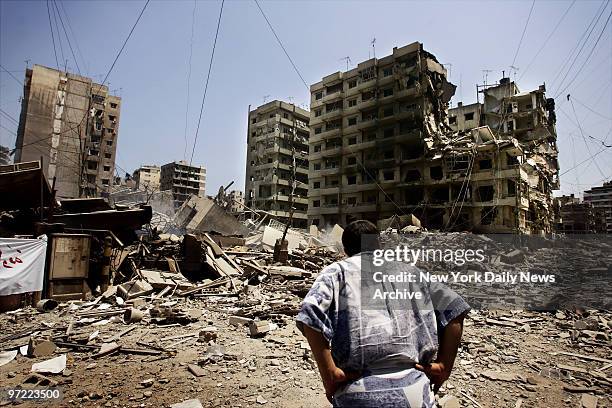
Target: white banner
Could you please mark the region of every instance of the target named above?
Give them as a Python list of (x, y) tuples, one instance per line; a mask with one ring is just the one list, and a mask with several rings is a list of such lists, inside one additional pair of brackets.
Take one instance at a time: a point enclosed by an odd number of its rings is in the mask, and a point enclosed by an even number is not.
[(44, 272), (46, 255), (47, 237), (43, 235), (37, 239), (0, 238), (0, 296), (39, 291), (43, 289)]

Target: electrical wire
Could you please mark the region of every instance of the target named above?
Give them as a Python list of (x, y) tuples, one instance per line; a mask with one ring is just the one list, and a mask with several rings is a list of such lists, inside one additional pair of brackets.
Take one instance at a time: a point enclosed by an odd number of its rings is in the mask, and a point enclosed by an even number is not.
[(213, 45), (209, 64), (201, 106), (197, 125), (195, 134), (194, 139), (190, 161), (190, 167), (192, 164), (193, 158), (197, 142), (202, 116), (203, 111), (207, 93), (214, 57), (218, 36), (219, 32), (223, 9), (224, 4), (224, 0), (222, 0), (219, 14), (217, 24)]
[(14, 123), (17, 125), (19, 125), (19, 122), (13, 117), (5, 111), (0, 108), (0, 113), (4, 114), (7, 118), (8, 118)]
[[(55, 0), (51, 0), (54, 6), (58, 16), (65, 36), (70, 50), (74, 60), (77, 70), (80, 76), (81, 74), (80, 67), (79, 67), (77, 58), (76, 57), (66, 29), (64, 25), (63, 19), (61, 15), (60, 11)], [(58, 30), (59, 32), (59, 27)]]
[(53, 18), (55, 22), (55, 27), (57, 31), (57, 39), (59, 44), (60, 52), (62, 58), (62, 62), (66, 61), (63, 50), (63, 47), (61, 39), (61, 34), (59, 29), (59, 25), (57, 19), (56, 12), (55, 14), (55, 10), (52, 6), (52, 10)]
[[(570, 98), (570, 95), (568, 95), (568, 100), (569, 100), (572, 107), (575, 118), (585, 145), (589, 154), (592, 155), (590, 148), (587, 142), (583, 132), (582, 127), (578, 118), (577, 115), (573, 102)], [(606, 177), (605, 176), (598, 163), (593, 158), (593, 162), (598, 170), (602, 176), (602, 177)]]
[(50, 11), (49, 4), (49, 0), (47, 0), (46, 3), (48, 15), (49, 24), (51, 32), (52, 41), (53, 45), (53, 49), (56, 63), (56, 67), (59, 71), (59, 62), (58, 60), (56, 46), (54, 32), (52, 25)]
[(81, 61), (82, 62), (86, 72), (88, 71), (88, 65), (84, 58), (79, 46), (77, 38), (72, 28), (69, 16), (65, 9), (61, 0), (53, 0), (59, 2), (60, 7), (66, 18), (66, 22), (68, 26), (68, 28), (73, 38), (75, 46), (77, 51), (77, 55), (80, 57)]
[(533, 10), (535, 5), (535, 0), (533, 0), (527, 19), (525, 23), (521, 37), (515, 53), (512, 62), (511, 66), (514, 66), (517, 57), (524, 38), (528, 24), (532, 15)]
[(18, 79), (9, 71), (0, 64), (0, 68), (5, 72), (13, 79), (22, 86), (24, 86), (23, 82)]
[(259, 4), (258, 0), (254, 0), (259, 10), (266, 21), (269, 27), (276, 39), (278, 43), (289, 60), (294, 69), (300, 78), (305, 87), (310, 91), (310, 88), (304, 79), (297, 67), (288, 53), (279, 37)]
[(576, 98), (572, 96), (572, 99), (588, 110), (592, 113), (604, 119), (608, 120), (612, 120), (612, 117), (609, 117), (602, 114), (596, 111), (585, 104)]

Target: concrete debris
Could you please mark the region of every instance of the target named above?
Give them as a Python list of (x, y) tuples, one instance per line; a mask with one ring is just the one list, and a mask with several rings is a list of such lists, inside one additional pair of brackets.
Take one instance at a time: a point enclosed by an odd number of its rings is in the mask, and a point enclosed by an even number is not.
[(580, 401), (581, 405), (582, 408), (595, 408), (597, 407), (599, 398), (590, 394), (583, 394)]
[(10, 350), (12, 351), (4, 351), (0, 352), (0, 366), (3, 366), (9, 363), (15, 359), (19, 351), (15, 350)]
[(44, 357), (49, 356), (53, 354), (57, 347), (52, 341), (43, 339), (38, 339), (31, 337), (28, 344), (27, 355), (35, 357)]
[(47, 360), (37, 363), (32, 364), (31, 372), (40, 373), (57, 374), (62, 372), (66, 368), (67, 360), (67, 355), (65, 354), (60, 355), (60, 356)]
[(170, 405), (171, 408), (203, 408), (203, 406), (200, 401), (199, 399), (192, 399), (177, 403)]

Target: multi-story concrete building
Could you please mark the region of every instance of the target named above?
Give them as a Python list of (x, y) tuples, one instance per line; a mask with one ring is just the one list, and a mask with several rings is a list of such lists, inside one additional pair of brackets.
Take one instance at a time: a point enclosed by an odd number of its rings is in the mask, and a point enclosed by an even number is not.
[(206, 168), (190, 165), (186, 161), (182, 160), (169, 163), (161, 166), (160, 179), (160, 191), (172, 191), (175, 205), (177, 208), (191, 196), (194, 195), (198, 197), (205, 197)]
[(135, 187), (137, 190), (158, 191), (160, 188), (160, 174), (161, 170), (159, 166), (155, 165), (144, 165), (139, 168), (135, 170), (132, 177), (135, 183)]
[[(426, 145), (431, 144), (431, 136), (446, 131), (446, 107), (456, 88), (446, 81), (446, 71), (433, 55), (423, 49), (422, 44), (416, 42), (400, 48), (394, 48), (391, 55), (378, 59), (374, 58), (360, 63), (352, 70), (332, 74), (311, 86), (311, 113), (309, 150), (309, 223), (322, 226), (345, 223), (354, 217), (375, 221), (392, 215), (412, 212), (414, 206), (429, 201), (423, 189), (420, 168), (425, 161), (424, 152)], [(418, 212), (416, 216), (423, 219), (425, 215)], [(431, 211), (432, 207), (428, 205), (425, 211)]]
[(57, 191), (57, 198), (72, 198), (84, 196), (107, 196), (112, 184), (118, 133), (121, 98), (109, 94), (108, 87), (93, 82), (89, 78), (35, 64), (32, 69), (27, 69), (24, 82), (24, 94), (16, 144), (15, 162), (38, 160), (42, 157), (44, 174)]
[[(479, 155), (475, 164), (476, 173), (472, 179), (472, 196), (477, 196), (475, 189), (490, 191), (489, 199), (466, 205), (466, 211), (471, 211), (472, 220), (478, 221), (479, 214), (491, 212), (493, 219), (486, 219), (488, 227), (481, 225), (479, 229), (494, 232), (508, 231), (530, 233), (550, 233), (555, 227), (555, 217), (552, 190), (559, 189), (557, 136), (555, 126), (556, 119), (554, 99), (545, 97), (545, 86), (541, 85), (536, 91), (520, 92), (518, 86), (508, 78), (502, 78), (498, 84), (479, 86), (485, 102), (466, 105), (459, 103), (457, 107), (449, 110), (449, 124), (452, 129), (459, 132), (485, 126), (490, 128), (499, 147), (485, 156)], [(503, 147), (497, 142), (512, 142)]]
[(292, 226), (305, 228), (307, 223), (308, 165), (309, 112), (292, 104), (276, 100), (265, 104), (249, 112), (247, 134), (247, 156), (245, 186), (245, 196), (246, 206), (255, 210), (266, 211), (282, 223), (287, 223), (293, 206)]
[(612, 180), (607, 182), (604, 182), (602, 186), (594, 187), (584, 192), (584, 201), (592, 204), (595, 209), (601, 211), (605, 219), (606, 231), (608, 234), (612, 233)]
[(244, 193), (239, 190), (232, 190), (228, 195), (228, 200), (230, 203), (229, 212), (233, 214), (238, 214), (244, 211)]
[(2, 146), (0, 144), (0, 165), (5, 165), (10, 163), (10, 156), (9, 154), (10, 152), (8, 147)]

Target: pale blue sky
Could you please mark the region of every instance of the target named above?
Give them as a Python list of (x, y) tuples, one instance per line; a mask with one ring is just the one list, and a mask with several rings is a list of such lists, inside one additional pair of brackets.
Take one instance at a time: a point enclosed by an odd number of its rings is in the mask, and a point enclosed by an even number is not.
[[(393, 47), (419, 41), (443, 63), (452, 65), (450, 79), (459, 87), (453, 101), (475, 102), (475, 84), (483, 82), (483, 70), (491, 70), (489, 82), (500, 79), (502, 70), (509, 72), (532, 1), (501, 1), (376, 2), (364, 1), (263, 1), (259, 2), (309, 85), (336, 71), (347, 69), (343, 57), (349, 56), (354, 64), (369, 58), (371, 38), (376, 38), (376, 56), (388, 55)], [(141, 164), (159, 164), (184, 158), (188, 63), (194, 2), (190, 0), (172, 1), (152, 0), (109, 79), (110, 87), (123, 97), (117, 165), (131, 172)], [(310, 95), (281, 50), (253, 1), (225, 2), (215, 58), (194, 163), (206, 165), (208, 173), (207, 194), (214, 194), (220, 185), (236, 180), (236, 187), (243, 189), (246, 151), (245, 136), (248, 105), (259, 106), (267, 94), (271, 100), (292, 97), (297, 104), (308, 104)], [(585, 65), (569, 88), (557, 98), (558, 133), (561, 173), (590, 157), (577, 125), (571, 104), (564, 100), (568, 92), (576, 98), (574, 104), (583, 132), (612, 145), (612, 20)], [(528, 70), (530, 63), (571, 2), (537, 0), (515, 64), (521, 90), (528, 90), (546, 82), (549, 97), (556, 94), (562, 76), (557, 74), (603, 3), (599, 1), (577, 0), (545, 48)], [(75, 37), (70, 37), (81, 71), (99, 81), (109, 67), (145, 1), (62, 1)], [(46, 1), (0, 1), (0, 63), (22, 81), (25, 61), (55, 67)], [(198, 1), (196, 7), (188, 125), (188, 155), (189, 159), (221, 1)], [(562, 176), (562, 193), (578, 192), (612, 177), (612, 148), (596, 156), (597, 166), (591, 160)], [(0, 107), (17, 119), (21, 86), (5, 72), (0, 72)], [(569, 83), (588, 56), (612, 9), (609, 3), (565, 82)], [(0, 144), (14, 146), (14, 136), (6, 128), (16, 131), (16, 125), (0, 114)], [(64, 36), (63, 51), (70, 70), (77, 70)], [(592, 154), (600, 150), (603, 145), (585, 136)]]

